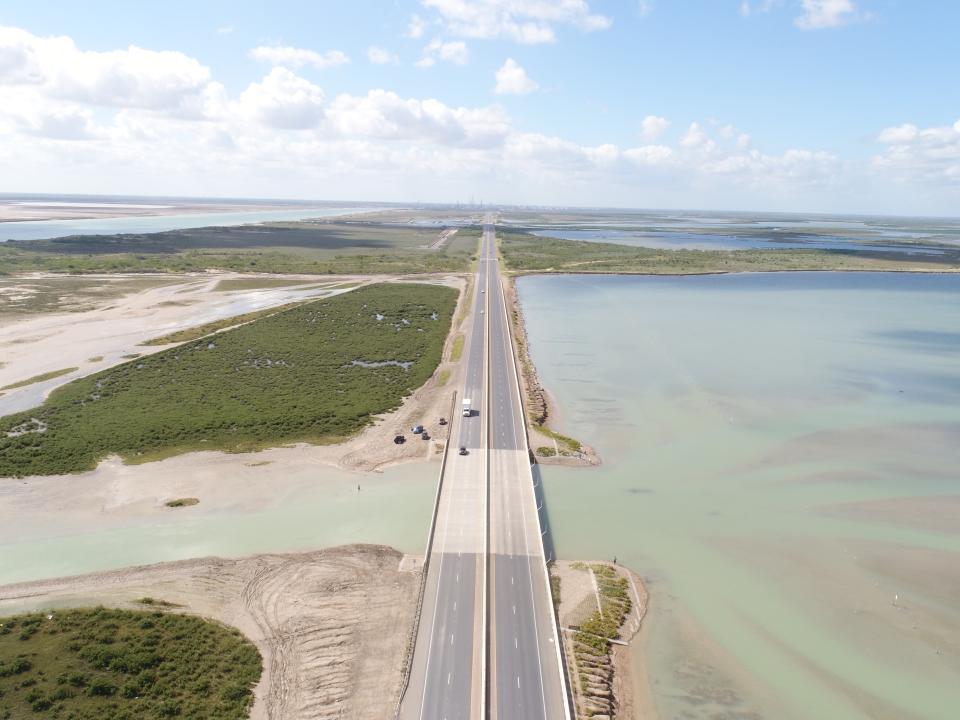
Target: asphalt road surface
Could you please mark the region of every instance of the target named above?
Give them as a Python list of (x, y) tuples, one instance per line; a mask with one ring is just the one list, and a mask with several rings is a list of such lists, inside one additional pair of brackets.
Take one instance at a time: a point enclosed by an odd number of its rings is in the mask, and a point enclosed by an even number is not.
[[(450, 435), (458, 441), (451, 447), (443, 482), (411, 675), (399, 716), (405, 720), (485, 720), (484, 715), (500, 720), (563, 720), (568, 715), (533, 484), (506, 311), (492, 224), (485, 224), (469, 330), (466, 337), (466, 383), (460, 398), (470, 398), (474, 412), (470, 417), (457, 416)], [(466, 457), (456, 453), (460, 446), (468, 448)], [(485, 394), (489, 362), (489, 397)]]

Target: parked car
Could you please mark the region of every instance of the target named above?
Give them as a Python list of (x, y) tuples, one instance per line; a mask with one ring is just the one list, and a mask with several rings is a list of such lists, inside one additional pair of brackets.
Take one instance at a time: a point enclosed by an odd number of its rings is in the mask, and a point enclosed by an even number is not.
[(420, 434), (424, 432), (424, 427), (420, 424), (416, 424), (411, 430), (412, 433), (416, 435), (416, 434)]
[(468, 455), (468, 451), (466, 447), (460, 447), (459, 450), (459, 455), (463, 456)]
[(446, 426), (448, 421), (445, 418), (441, 417), (439, 420), (439, 425), (441, 426)]
[(394, 439), (394, 443), (399, 445), (405, 443), (405, 437), (401, 434), (397, 434)]
[(421, 438), (424, 440), (428, 440), (430, 439), (430, 435), (427, 431), (423, 431), (421, 434)]

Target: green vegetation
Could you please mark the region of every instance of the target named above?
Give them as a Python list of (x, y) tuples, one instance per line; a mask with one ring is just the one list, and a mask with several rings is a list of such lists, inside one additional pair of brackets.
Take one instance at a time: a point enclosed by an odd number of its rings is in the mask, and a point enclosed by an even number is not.
[(11, 390), (52, 379), (78, 370), (80, 368), (74, 367), (52, 371), (34, 376), (24, 380), (1, 387), (0, 390)]
[(548, 446), (539, 446), (536, 451), (536, 455), (540, 457), (553, 457), (557, 455), (557, 451), (556, 448)]
[(755, 271), (850, 270), (935, 270), (960, 269), (960, 253), (948, 251), (938, 256), (920, 256), (891, 252), (866, 252), (854, 250), (786, 249), (758, 249), (727, 251), (699, 250), (664, 250), (641, 248), (615, 244), (556, 239), (515, 232), (500, 234), (500, 250), (507, 266), (512, 270), (520, 272), (684, 274)]
[(174, 608), (183, 606), (163, 600), (156, 599), (148, 596), (138, 599), (137, 603), (153, 607)]
[(251, 226), (198, 228), (157, 233), (102, 236), (77, 236), (47, 240), (15, 241), (0, 243), (0, 275), (41, 271), (78, 274), (100, 272), (181, 272), (217, 269), (241, 272), (330, 274), (414, 274), (468, 270), (471, 255), (478, 243), (479, 229), (462, 228), (441, 251), (427, 249), (436, 239), (440, 229), (368, 223), (304, 222)]
[(449, 379), (450, 375), (450, 369), (444, 369), (439, 372), (437, 382), (438, 386), (445, 386)]
[(199, 498), (190, 497), (185, 498), (181, 498), (170, 500), (165, 503), (166, 507), (173, 508), (185, 507), (197, 505), (199, 502)]
[(154, 346), (185, 342), (202, 338), (224, 329), (233, 327), (267, 317), (310, 301), (297, 301), (287, 304), (263, 309), (225, 318), (194, 327), (188, 328), (142, 342), (140, 346)]
[(94, 356), (87, 359), (87, 362), (92, 363), (101, 362), (104, 358), (104, 356), (100, 355), (96, 356)]
[(201, 340), (196, 340), (78, 379), (56, 390), (40, 408), (0, 418), (0, 477), (76, 472), (94, 468), (99, 460), (113, 452), (130, 461), (144, 462), (196, 449), (246, 451), (292, 442), (331, 442), (362, 429), (374, 415), (390, 411), (433, 374), (439, 363), (458, 295), (449, 287), (418, 284), (376, 284), (323, 300), (307, 303)]
[(156, 611), (133, 611), (98, 608), (26, 615), (0, 619), (0, 717), (15, 720), (46, 718), (81, 720), (160, 720), (174, 717), (196, 720), (237, 720), (248, 716), (253, 697), (253, 689), (263, 670), (257, 649), (236, 630), (195, 617)]
[(557, 441), (562, 447), (560, 453), (566, 455), (572, 452), (580, 452), (582, 448), (581, 443), (577, 440), (554, 431), (544, 425), (537, 425), (537, 431)]
[(465, 342), (465, 336), (462, 334), (458, 334), (454, 339), (451, 349), (450, 356), (450, 362), (457, 362), (461, 359)]
[(550, 573), (550, 579), (551, 597), (553, 602), (554, 612), (558, 612), (561, 601), (561, 577)]

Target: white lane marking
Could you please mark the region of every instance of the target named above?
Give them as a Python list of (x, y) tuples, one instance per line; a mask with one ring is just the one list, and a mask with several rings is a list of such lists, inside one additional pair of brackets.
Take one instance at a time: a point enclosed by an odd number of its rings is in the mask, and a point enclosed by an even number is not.
[(451, 683), (451, 677), (452, 673), (448, 673), (447, 684), (450, 685)]
[(518, 649), (518, 640), (516, 636), (515, 637), (515, 649)]
[(451, 632), (450, 639), (450, 645), (453, 645), (454, 643), (454, 636)]
[(521, 677), (517, 676), (517, 687), (519, 690), (520, 686), (520, 678)]

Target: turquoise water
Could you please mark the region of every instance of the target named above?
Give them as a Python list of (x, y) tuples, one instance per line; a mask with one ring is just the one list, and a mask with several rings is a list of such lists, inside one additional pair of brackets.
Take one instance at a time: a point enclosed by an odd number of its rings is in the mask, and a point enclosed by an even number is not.
[(291, 467), (290, 473), (313, 481), (294, 485), (265, 478), (264, 483), (273, 483), (272, 500), (255, 510), (209, 502), (203, 497), (197, 506), (125, 518), (105, 515), (100, 526), (92, 530), (86, 513), (76, 520), (69, 508), (61, 507), (27, 516), (13, 517), (0, 531), (0, 584), (71, 575), (136, 565), (209, 556), (235, 557), (258, 553), (300, 551), (351, 543), (387, 544), (405, 552), (423, 554), (435, 494), (437, 469), (431, 464), (404, 465), (388, 469), (381, 474), (359, 475), (329, 467), (305, 464)]
[(309, 208), (203, 213), (186, 213), (177, 215), (83, 219), (10, 222), (0, 223), (0, 242), (11, 240), (34, 240), (85, 234), (89, 235), (98, 234), (106, 235), (128, 233), (147, 233), (215, 226), (230, 226), (266, 222), (303, 220), (320, 217), (329, 217), (368, 211), (370, 208)]
[(535, 363), (560, 407), (561, 429), (596, 447), (605, 464), (597, 469), (542, 467), (549, 515), (560, 558), (617, 558), (646, 577), (653, 597), (648, 642), (637, 658), (645, 660), (659, 714), (668, 718), (955, 718), (960, 702), (960, 276), (808, 273), (674, 278), (574, 276), (531, 276), (518, 281)]

